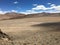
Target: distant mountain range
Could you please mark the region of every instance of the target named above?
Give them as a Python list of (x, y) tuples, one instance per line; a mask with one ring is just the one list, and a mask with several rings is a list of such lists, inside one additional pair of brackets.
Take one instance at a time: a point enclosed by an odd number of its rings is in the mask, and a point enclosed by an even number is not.
[(12, 12), (4, 14), (0, 14), (0, 20), (13, 19), (24, 18), (28, 18), (37, 17), (41, 17), (52, 16), (57, 17), (55, 16), (60, 16), (60, 13), (42, 13), (30, 14), (27, 15), (18, 13)]
[(12, 19), (23, 18), (26, 16), (23, 14), (22, 14), (11, 12), (12, 13), (0, 14), (0, 20)]

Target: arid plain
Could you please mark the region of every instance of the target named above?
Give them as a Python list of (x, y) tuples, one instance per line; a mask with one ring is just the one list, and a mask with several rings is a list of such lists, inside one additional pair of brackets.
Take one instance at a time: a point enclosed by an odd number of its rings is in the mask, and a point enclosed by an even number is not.
[[(49, 16), (48, 17), (32, 17), (32, 18), (12, 19), (12, 20), (2, 20), (0, 21), (0, 28), (2, 30), (2, 32), (6, 33), (8, 35), (10, 36), (11, 40), (5, 41), (4, 39), (3, 41), (1, 40), (1, 42), (0, 45), (60, 45), (60, 17), (58, 15), (57, 17), (55, 16), (55, 17), (52, 16), (52, 17), (49, 17)], [(45, 24), (45, 23), (48, 23), (48, 24)], [(42, 25), (39, 25), (42, 24)], [(43, 25), (44, 24), (44, 25)], [(50, 24), (50, 25), (49, 25)]]

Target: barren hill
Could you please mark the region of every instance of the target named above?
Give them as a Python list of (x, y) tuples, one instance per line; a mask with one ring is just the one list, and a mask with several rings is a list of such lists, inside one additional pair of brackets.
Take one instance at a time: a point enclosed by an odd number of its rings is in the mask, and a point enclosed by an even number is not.
[(29, 14), (25, 17), (43, 17), (50, 16), (57, 17), (55, 16), (60, 16), (60, 13), (37, 13), (35, 14)]
[(50, 16), (54, 17), (58, 16), (59, 18), (60, 14), (60, 13), (42, 13), (30, 14), (27, 15), (18, 13), (12, 12), (4, 14), (0, 14), (0, 20), (2, 20), (13, 19), (24, 18), (28, 18), (41, 17), (45, 17), (49, 16), (50, 18)]
[(0, 20), (12, 19), (22, 18), (26, 15), (22, 14), (11, 12), (12, 13), (0, 14)]

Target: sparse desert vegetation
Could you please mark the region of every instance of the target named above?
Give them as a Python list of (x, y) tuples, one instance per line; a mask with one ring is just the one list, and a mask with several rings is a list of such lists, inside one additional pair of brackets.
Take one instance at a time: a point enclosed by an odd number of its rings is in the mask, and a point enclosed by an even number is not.
[[(0, 23), (0, 29), (5, 33), (8, 35), (10, 35), (8, 36), (12, 39), (7, 41), (5, 40), (0, 40), (0, 45), (60, 45), (60, 27), (59, 29), (60, 25), (60, 17), (35, 17), (31, 18), (27, 18), (19, 19), (5, 20), (1, 20)], [(35, 26), (32, 26), (33, 25)]]

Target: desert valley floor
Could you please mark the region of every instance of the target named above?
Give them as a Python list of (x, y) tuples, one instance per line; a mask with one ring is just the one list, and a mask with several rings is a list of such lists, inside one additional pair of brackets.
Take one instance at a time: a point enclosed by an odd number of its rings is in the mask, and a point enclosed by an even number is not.
[[(36, 17), (32, 18), (27, 18), (19, 19), (5, 20), (1, 20), (0, 23), (0, 28), (2, 31), (3, 32), (9, 35), (11, 39), (12, 40), (5, 41), (6, 40), (1, 41), (3, 40), (0, 40), (0, 45), (60, 45), (60, 17)], [(41, 24), (41, 25), (40, 26), (40, 24)]]

